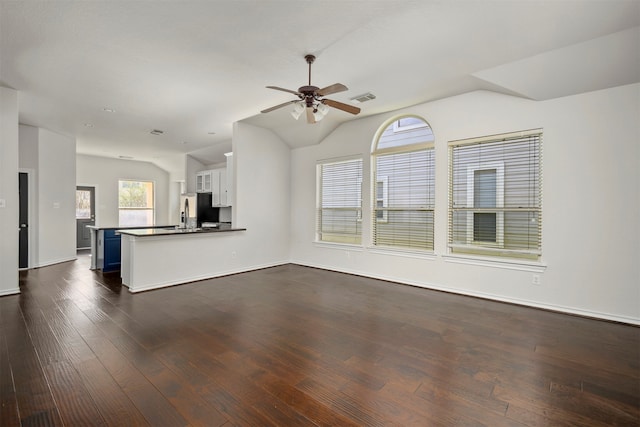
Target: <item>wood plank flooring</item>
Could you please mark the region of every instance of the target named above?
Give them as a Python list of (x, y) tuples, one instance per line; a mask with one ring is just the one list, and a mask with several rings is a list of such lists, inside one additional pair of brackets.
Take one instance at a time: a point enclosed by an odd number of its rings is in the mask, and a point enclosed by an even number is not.
[(21, 295), (0, 298), (0, 426), (64, 425), (69, 426), (472, 426), (640, 426), (640, 328), (443, 293), (294, 265), (282, 266), (133, 295), (120, 285), (119, 277), (90, 271), (88, 255), (80, 254), (78, 260), (21, 273)]

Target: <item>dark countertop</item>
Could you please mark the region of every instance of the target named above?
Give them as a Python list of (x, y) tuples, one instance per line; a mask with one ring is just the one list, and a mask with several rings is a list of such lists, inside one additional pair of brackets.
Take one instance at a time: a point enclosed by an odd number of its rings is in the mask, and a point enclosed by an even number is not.
[(95, 230), (121, 230), (142, 229), (165, 228), (170, 229), (168, 228), (173, 228), (178, 227), (175, 225), (168, 225), (146, 226), (133, 226), (123, 227), (121, 226), (107, 227), (91, 225), (88, 225), (87, 228)]
[(130, 229), (124, 228), (118, 229), (118, 233), (139, 237), (158, 236), (177, 235), (194, 234), (215, 233), (237, 231), (246, 231), (246, 228), (235, 228), (230, 225), (224, 224), (214, 228), (196, 228), (192, 229), (176, 228), (171, 228), (167, 227), (163, 228), (154, 227)]

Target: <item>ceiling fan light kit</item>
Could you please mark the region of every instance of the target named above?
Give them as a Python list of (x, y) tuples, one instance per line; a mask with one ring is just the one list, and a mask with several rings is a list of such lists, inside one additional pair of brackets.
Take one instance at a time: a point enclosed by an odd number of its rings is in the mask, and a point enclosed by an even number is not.
[(291, 114), (293, 118), (297, 120), (306, 109), (307, 123), (315, 123), (323, 118), (328, 112), (329, 106), (355, 115), (361, 111), (360, 108), (323, 97), (327, 95), (342, 92), (349, 89), (339, 82), (321, 89), (315, 86), (311, 85), (311, 65), (316, 59), (314, 55), (309, 54), (304, 57), (308, 65), (308, 85), (302, 86), (296, 91), (275, 86), (267, 86), (267, 88), (282, 91), (296, 95), (299, 99), (286, 102), (261, 111), (261, 113), (267, 113), (294, 103), (294, 109)]

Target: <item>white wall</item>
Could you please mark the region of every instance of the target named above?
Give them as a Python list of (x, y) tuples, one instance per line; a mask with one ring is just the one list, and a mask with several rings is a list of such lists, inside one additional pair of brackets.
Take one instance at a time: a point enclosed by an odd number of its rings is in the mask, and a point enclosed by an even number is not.
[(171, 194), (176, 194), (176, 189), (171, 189), (168, 172), (150, 163), (137, 161), (116, 159), (78, 154), (76, 157), (77, 169), (75, 184), (80, 185), (96, 186), (96, 225), (103, 227), (117, 227), (119, 222), (118, 199), (118, 181), (122, 179), (154, 181), (156, 214), (155, 224), (160, 225), (178, 224), (172, 221), (178, 214), (172, 214), (171, 209), (175, 207), (179, 200), (171, 200)]
[(186, 154), (185, 159), (185, 174), (186, 180), (185, 185), (186, 193), (196, 193), (196, 173), (206, 169), (205, 165), (192, 157)]
[[(471, 93), (346, 123), (338, 128), (319, 145), (297, 149), (292, 152), (291, 211), (291, 262), (399, 281), (415, 285), (640, 324), (640, 221), (639, 161), (640, 157), (640, 84), (621, 87), (543, 102), (537, 102), (483, 91)], [(436, 161), (435, 257), (418, 258), (370, 250), (370, 201), (367, 196), (363, 202), (363, 248), (340, 247), (314, 244), (315, 216), (315, 165), (318, 160), (361, 154), (364, 159), (364, 194), (370, 194), (370, 148), (375, 132), (387, 119), (400, 114), (416, 114), (426, 119), (434, 129)], [(543, 234), (541, 266), (500, 266), (463, 263), (447, 253), (448, 141), (543, 127)], [(532, 274), (541, 275), (541, 286), (532, 285)]]
[(234, 203), (232, 211), (232, 221), (234, 226), (247, 228), (246, 232), (238, 233), (238, 245), (234, 250), (240, 263), (246, 267), (255, 268), (288, 262), (289, 256), (290, 190), (290, 149), (272, 132), (262, 128), (235, 122), (233, 137)]
[(20, 170), (29, 171), (31, 180), (29, 203), (30, 217), (29, 234), (30, 268), (38, 267), (76, 259), (75, 194), (75, 139), (58, 134), (45, 129), (20, 124), (19, 131), (19, 162)]
[(17, 91), (0, 86), (0, 199), (5, 205), (0, 207), (0, 296), (19, 293), (18, 264), (18, 223), (19, 219), (18, 188), (18, 96)]
[(75, 185), (76, 180), (75, 157), (76, 145), (75, 140), (41, 128), (39, 132), (39, 143), (38, 196), (38, 265), (41, 266), (76, 259)]

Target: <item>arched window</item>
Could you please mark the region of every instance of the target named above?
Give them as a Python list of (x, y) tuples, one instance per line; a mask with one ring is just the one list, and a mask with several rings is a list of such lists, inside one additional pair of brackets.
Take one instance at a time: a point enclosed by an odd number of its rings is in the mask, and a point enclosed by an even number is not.
[(434, 135), (430, 126), (424, 119), (416, 116), (403, 116), (387, 122), (378, 131), (372, 147), (372, 168), (373, 172), (372, 187), (372, 222), (372, 242), (375, 247), (393, 247), (426, 250), (433, 250), (435, 187)]

